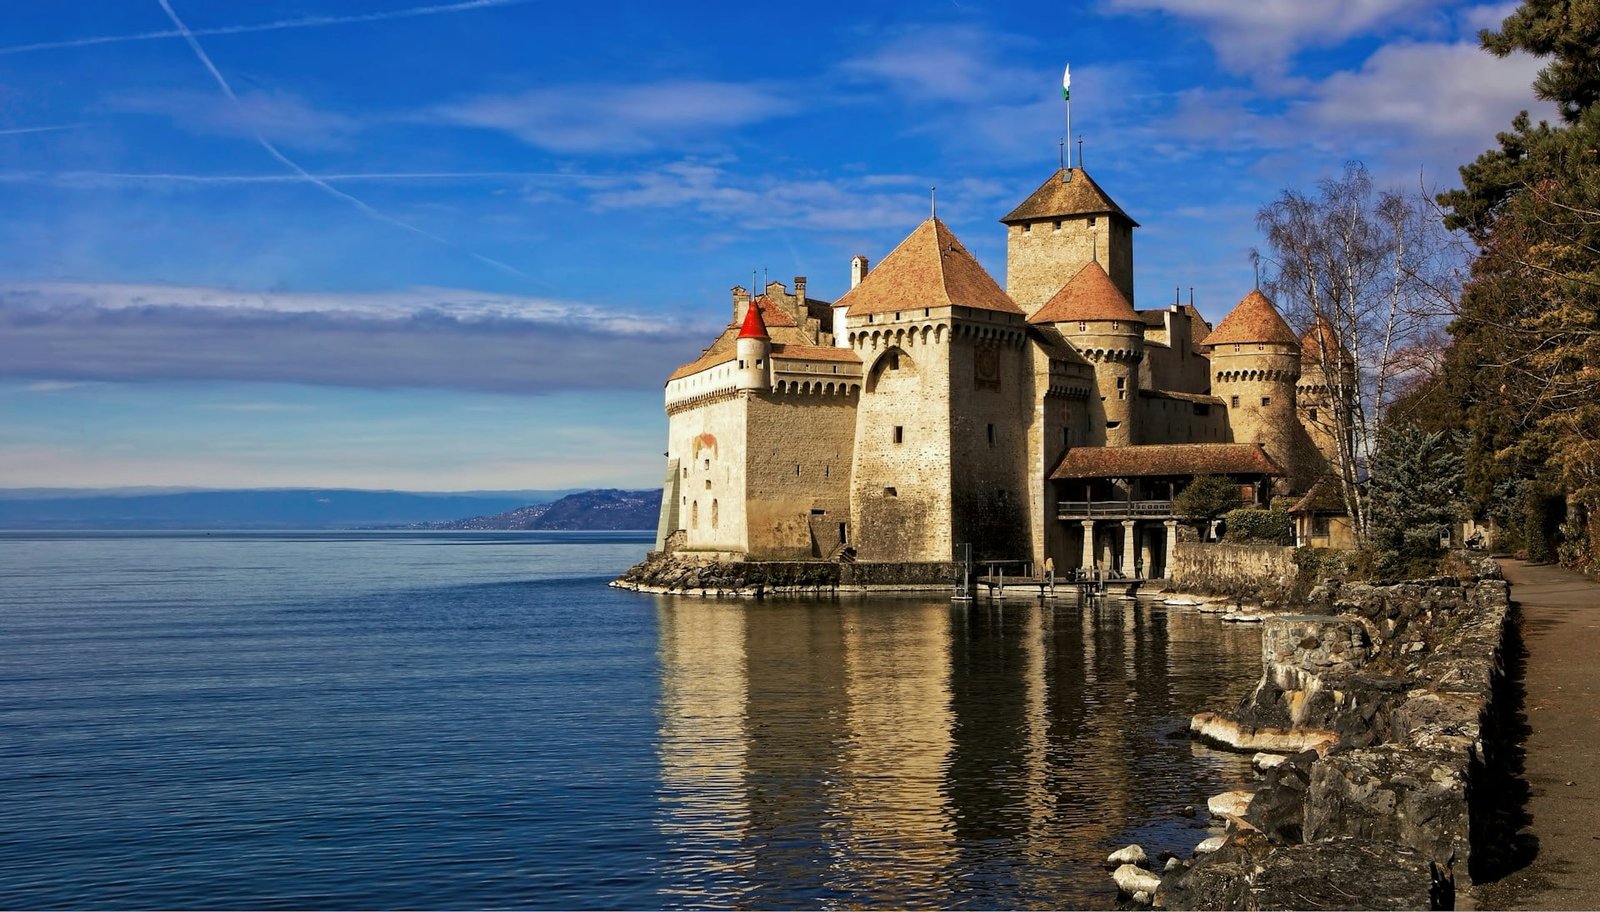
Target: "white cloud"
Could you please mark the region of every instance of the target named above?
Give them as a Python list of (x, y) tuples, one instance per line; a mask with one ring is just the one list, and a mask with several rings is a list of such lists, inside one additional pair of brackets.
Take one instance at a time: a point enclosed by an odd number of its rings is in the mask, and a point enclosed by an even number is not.
[(1334, 45), (1356, 35), (1372, 32), (1391, 26), (1394, 20), (1426, 6), (1425, 0), (1339, 0), (1335, 2), (1309, 2), (1305, 0), (1105, 0), (1111, 10), (1129, 12), (1159, 12), (1199, 22), (1220, 61), (1234, 72), (1276, 74), (1303, 47)]
[(579, 85), (534, 89), (519, 93), (482, 96), (435, 107), (431, 115), (445, 122), (504, 131), (532, 145), (561, 153), (633, 153), (700, 139), (719, 130), (741, 127), (790, 113), (794, 105), (774, 87), (694, 79), (638, 85)]
[(1525, 53), (1500, 59), (1483, 51), (1474, 44), (1391, 44), (1378, 49), (1358, 71), (1337, 73), (1317, 85), (1306, 107), (1307, 117), (1333, 130), (1368, 129), (1387, 131), (1415, 139), (1491, 138), (1496, 130), (1505, 129), (1517, 111), (1536, 105), (1530, 86), (1542, 63)]

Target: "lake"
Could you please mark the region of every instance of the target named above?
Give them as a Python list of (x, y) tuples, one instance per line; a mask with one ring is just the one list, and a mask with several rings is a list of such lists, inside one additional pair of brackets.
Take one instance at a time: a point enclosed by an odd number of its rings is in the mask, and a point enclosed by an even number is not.
[(1251, 779), (1246, 757), (1209, 751), (1178, 735), (1194, 711), (1231, 705), (1260, 675), (1259, 631), (1146, 601), (1041, 606), (1029, 599), (954, 606), (942, 595), (739, 601), (646, 596), (605, 586), (649, 547), (648, 533), (0, 533), (0, 905), (10, 908), (541, 908), (1114, 907), (1104, 856), (1127, 842), (1183, 852), (1205, 836), (1205, 798)]

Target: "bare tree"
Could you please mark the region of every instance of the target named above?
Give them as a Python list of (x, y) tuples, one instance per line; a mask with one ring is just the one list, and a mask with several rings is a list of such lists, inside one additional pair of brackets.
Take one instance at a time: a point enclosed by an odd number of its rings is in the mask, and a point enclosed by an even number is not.
[(1259, 211), (1257, 221), (1267, 240), (1268, 288), (1294, 325), (1311, 332), (1304, 369), (1310, 382), (1325, 392), (1315, 420), (1335, 446), (1330, 470), (1337, 478), (1359, 545), (1365, 545), (1371, 521), (1361, 482), (1374, 453), (1387, 405), (1421, 365), (1416, 356), (1453, 309), (1460, 280), (1460, 248), (1444, 230), (1428, 195), (1375, 190), (1370, 174), (1362, 163), (1350, 162), (1340, 177), (1321, 181), (1314, 196), (1289, 189)]

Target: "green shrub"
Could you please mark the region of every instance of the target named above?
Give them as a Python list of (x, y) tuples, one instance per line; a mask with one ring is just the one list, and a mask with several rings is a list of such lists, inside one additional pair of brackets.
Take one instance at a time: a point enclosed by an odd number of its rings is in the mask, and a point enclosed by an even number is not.
[(1245, 543), (1261, 543), (1283, 545), (1292, 544), (1294, 539), (1292, 523), (1287, 513), (1280, 510), (1271, 510), (1252, 508), (1240, 508), (1228, 512), (1224, 518), (1226, 529), (1225, 538), (1229, 541)]

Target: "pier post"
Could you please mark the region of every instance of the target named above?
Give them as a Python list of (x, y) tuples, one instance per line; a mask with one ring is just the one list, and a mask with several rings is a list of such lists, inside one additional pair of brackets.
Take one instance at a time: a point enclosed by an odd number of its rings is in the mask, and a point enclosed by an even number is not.
[(1080, 521), (1083, 528), (1083, 540), (1081, 568), (1086, 578), (1091, 574), (1095, 568), (1094, 534), (1095, 526), (1095, 521), (1090, 519)]
[(1121, 565), (1121, 572), (1125, 578), (1132, 579), (1135, 573), (1136, 547), (1136, 537), (1135, 532), (1136, 520), (1125, 520), (1122, 522), (1124, 535), (1124, 540)]

